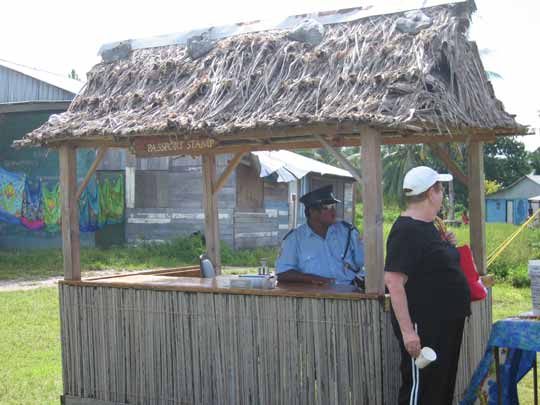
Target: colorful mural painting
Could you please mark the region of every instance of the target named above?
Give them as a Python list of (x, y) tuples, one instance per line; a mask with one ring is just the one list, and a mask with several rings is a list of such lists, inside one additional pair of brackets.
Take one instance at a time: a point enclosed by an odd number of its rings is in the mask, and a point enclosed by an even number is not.
[[(25, 175), (11, 172), (0, 168), (0, 222), (19, 224), (30, 230), (44, 230), (51, 233), (59, 232), (61, 223), (60, 187), (58, 182), (49, 182), (45, 184), (38, 178), (32, 178)], [(80, 197), (79, 204), (80, 232), (94, 232), (109, 224), (118, 224), (124, 222), (124, 176), (118, 175), (105, 177), (98, 181), (93, 177)]]

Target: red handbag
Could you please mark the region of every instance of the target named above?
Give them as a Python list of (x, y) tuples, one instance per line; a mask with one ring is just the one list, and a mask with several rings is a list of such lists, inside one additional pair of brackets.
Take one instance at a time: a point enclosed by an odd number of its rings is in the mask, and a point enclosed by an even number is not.
[(468, 245), (458, 246), (457, 249), (460, 255), (460, 266), (466, 278), (469, 285), (471, 297), (471, 301), (477, 301), (485, 299), (487, 296), (487, 289), (483, 284), (480, 278), (476, 268), (471, 249)]
[[(471, 301), (477, 301), (485, 299), (487, 296), (487, 289), (482, 282), (477, 271), (472, 252), (469, 245), (465, 245), (457, 247), (460, 257), (460, 266), (467, 280), (469, 286), (471, 297)], [(446, 227), (444, 223), (440, 218), (436, 217), (435, 223), (443, 239), (446, 239)]]

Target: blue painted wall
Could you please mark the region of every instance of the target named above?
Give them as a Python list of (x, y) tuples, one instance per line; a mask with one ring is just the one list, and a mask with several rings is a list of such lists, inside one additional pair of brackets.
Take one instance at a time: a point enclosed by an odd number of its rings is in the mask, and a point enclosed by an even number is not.
[(498, 222), (505, 223), (507, 220), (506, 212), (506, 208), (507, 204), (505, 199), (490, 199), (486, 201), (486, 222)]
[(519, 225), (526, 221), (528, 217), (528, 212), (529, 204), (527, 199), (486, 199), (486, 222), (491, 222), (504, 223), (508, 222), (507, 208), (510, 201), (512, 204), (512, 224)]
[(513, 223), (517, 225), (519, 225), (523, 223), (528, 217), (528, 200), (526, 199), (515, 199), (513, 203)]

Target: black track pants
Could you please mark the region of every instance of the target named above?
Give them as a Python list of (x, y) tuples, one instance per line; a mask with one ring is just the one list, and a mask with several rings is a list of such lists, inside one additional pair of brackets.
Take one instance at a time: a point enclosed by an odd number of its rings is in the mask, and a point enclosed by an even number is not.
[(422, 347), (430, 347), (437, 353), (437, 360), (419, 371), (410, 355), (406, 352), (397, 322), (393, 319), (394, 331), (399, 340), (402, 356), (401, 365), (402, 385), (399, 392), (399, 405), (448, 405), (452, 404), (464, 324), (464, 318), (455, 320), (420, 322), (416, 324)]

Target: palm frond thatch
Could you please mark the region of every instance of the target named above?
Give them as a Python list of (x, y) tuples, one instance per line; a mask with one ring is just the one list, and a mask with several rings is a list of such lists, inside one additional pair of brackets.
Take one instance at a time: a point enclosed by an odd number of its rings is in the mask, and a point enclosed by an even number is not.
[(125, 59), (97, 65), (89, 72), (87, 86), (65, 113), (55, 116), (41, 127), (26, 136), (19, 144), (45, 144), (53, 140), (104, 137), (127, 138), (139, 135), (159, 135), (163, 134), (224, 136), (259, 128), (295, 128), (306, 124), (363, 123), (388, 129), (416, 128), (443, 133), (457, 133), (464, 129), (507, 129), (519, 131), (520, 127), (495, 97), (486, 76), (476, 46), (465, 37), (471, 15), (466, 3), (433, 7), (422, 10), (432, 21), (431, 25), (415, 34), (401, 32), (395, 25), (402, 13), (370, 17), (355, 21), (325, 26), (324, 38), (318, 46), (313, 46), (290, 39), (286, 30), (275, 30), (240, 35), (219, 40), (206, 56), (193, 60), (185, 46), (178, 45), (135, 50)]

